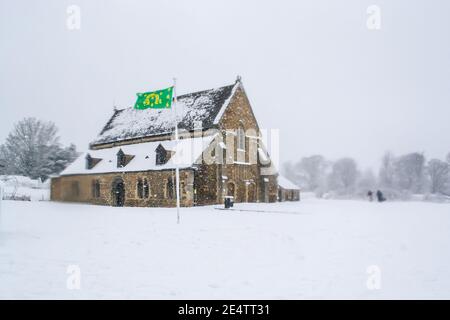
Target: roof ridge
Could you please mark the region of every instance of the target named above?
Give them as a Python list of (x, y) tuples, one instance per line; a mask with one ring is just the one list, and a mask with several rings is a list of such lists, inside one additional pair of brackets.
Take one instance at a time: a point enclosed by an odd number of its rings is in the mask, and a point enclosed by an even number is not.
[[(139, 111), (137, 114), (132, 107), (121, 109), (116, 109), (96, 139), (91, 142), (90, 145), (95, 145), (119, 141), (163, 134), (170, 134), (173, 123), (173, 118), (169, 113), (153, 112), (151, 110), (147, 112)], [(235, 83), (221, 87), (198, 91), (185, 94), (178, 97), (178, 101), (182, 106), (183, 116), (179, 121), (179, 127), (188, 129), (194, 126), (196, 121), (202, 121), (204, 129), (215, 125), (214, 121), (218, 114), (222, 115), (224, 110), (229, 103), (237, 88), (241, 85), (241, 81), (236, 81)], [(204, 99), (199, 98), (204, 97)]]
[(177, 96), (177, 99), (179, 99), (183, 97), (195, 94), (202, 94), (210, 91), (223, 89), (225, 88), (232, 87), (236, 84), (234, 83), (232, 84), (223, 86), (215, 88), (212, 88), (204, 90), (196, 91), (188, 93), (187, 93)]
[[(178, 100), (183, 97), (196, 94), (202, 94), (210, 91), (224, 89), (229, 87), (233, 87), (237, 84), (235, 83), (232, 84), (223, 86), (215, 88), (212, 88), (204, 90), (196, 91), (188, 93), (186, 93), (177, 96), (177, 100)], [(124, 110), (134, 108), (134, 106), (127, 106), (129, 107), (124, 107), (120, 109), (116, 109), (115, 111), (118, 112), (120, 112)]]

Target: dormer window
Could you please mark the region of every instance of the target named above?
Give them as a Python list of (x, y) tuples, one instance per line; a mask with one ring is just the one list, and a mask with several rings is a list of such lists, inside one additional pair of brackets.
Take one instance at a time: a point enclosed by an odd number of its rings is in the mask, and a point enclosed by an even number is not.
[(86, 162), (86, 169), (90, 170), (91, 169), (99, 162), (102, 160), (99, 158), (94, 158), (89, 154), (87, 154), (85, 158)]
[(134, 157), (134, 155), (129, 155), (124, 153), (122, 149), (118, 149), (120, 150), (117, 153), (117, 166), (118, 168), (122, 168), (126, 166)]
[(118, 168), (123, 167), (126, 165), (126, 158), (124, 152), (123, 153), (122, 149), (119, 149), (118, 153), (117, 154), (117, 166)]
[(161, 144), (159, 144), (155, 151), (156, 153), (155, 162), (156, 160), (156, 165), (162, 165), (167, 163), (170, 158), (172, 154), (171, 151), (166, 150)]
[(92, 167), (92, 156), (91, 158), (90, 154), (87, 154), (85, 158), (86, 162), (86, 169), (91, 169)]

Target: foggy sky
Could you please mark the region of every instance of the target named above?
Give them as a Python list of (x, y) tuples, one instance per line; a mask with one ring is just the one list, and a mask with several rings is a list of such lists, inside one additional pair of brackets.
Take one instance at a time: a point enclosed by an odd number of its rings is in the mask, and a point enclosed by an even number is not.
[[(261, 128), (280, 128), (281, 161), (296, 160), (303, 156), (319, 153), (331, 159), (352, 155), (364, 167), (376, 167), (384, 151), (390, 150), (397, 154), (415, 151), (425, 152), (425, 156), (443, 158), (450, 150), (450, 25), (448, 1), (312, 1), (235, 1), (119, 1), (103, 0), (42, 1), (0, 0), (0, 144), (16, 122), (27, 115), (56, 122), (64, 144), (74, 142), (83, 151), (112, 114), (113, 106), (128, 107), (134, 104), (136, 92), (149, 91), (170, 86), (173, 76), (177, 77), (179, 94), (231, 84), (240, 75)], [(366, 8), (373, 3), (381, 7), (381, 30), (368, 30), (366, 26)], [(81, 29), (71, 31), (66, 28), (67, 5), (76, 4), (81, 8)]]

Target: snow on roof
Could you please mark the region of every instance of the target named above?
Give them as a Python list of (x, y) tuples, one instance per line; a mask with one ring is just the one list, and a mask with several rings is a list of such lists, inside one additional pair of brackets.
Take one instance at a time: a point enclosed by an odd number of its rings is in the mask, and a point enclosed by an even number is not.
[[(153, 109), (137, 110), (132, 107), (124, 109), (116, 110), (99, 135), (91, 144), (92, 145), (115, 142), (130, 139), (160, 135), (172, 133), (174, 129), (174, 112), (170, 109)], [(177, 112), (181, 118), (179, 122), (179, 128), (192, 131), (196, 122), (201, 120), (203, 128), (209, 128), (215, 124), (219, 115), (221, 117), (236, 89), (240, 84), (239, 80), (235, 84), (213, 89), (182, 95), (177, 98)]]
[(273, 161), (271, 161), (270, 157), (267, 151), (263, 141), (260, 141), (259, 144), (258, 150), (259, 158), (260, 162), (264, 165), (269, 165), (267, 166), (262, 166), (260, 170), (261, 175), (266, 176), (277, 175), (278, 171)]
[(286, 178), (280, 175), (278, 177), (278, 184), (281, 188), (285, 189), (289, 189), (300, 190), (300, 187), (299, 187), (292, 182)]
[[(113, 173), (160, 170), (171, 169), (175, 169), (177, 164), (181, 168), (186, 168), (190, 167), (200, 159), (203, 151), (210, 145), (215, 136), (211, 136), (199, 137), (179, 140), (178, 144), (173, 140), (156, 141), (129, 145), (118, 146), (110, 148), (95, 150), (89, 150), (89, 152), (84, 153), (63, 171), (60, 175), (89, 174)], [(160, 144), (167, 150), (173, 150), (174, 152), (168, 162), (162, 165), (156, 165), (156, 154), (155, 150)], [(127, 155), (134, 156), (126, 166), (122, 167), (117, 167), (117, 154), (120, 149)], [(86, 169), (86, 160), (85, 158), (88, 153), (93, 158), (98, 158), (102, 160), (90, 169)]]
[(268, 155), (265, 150), (263, 150), (260, 146), (258, 149), (259, 156), (262, 162), (264, 163), (268, 163), (270, 161)]

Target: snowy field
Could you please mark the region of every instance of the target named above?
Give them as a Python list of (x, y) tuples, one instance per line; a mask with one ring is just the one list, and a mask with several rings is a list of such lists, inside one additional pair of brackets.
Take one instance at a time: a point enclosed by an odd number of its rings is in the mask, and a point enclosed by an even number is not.
[[(419, 202), (403, 202), (371, 203), (359, 201), (307, 199), (297, 203), (255, 204), (238, 204), (236, 208), (276, 211), (272, 213), (216, 210), (212, 207), (182, 209), (181, 225), (177, 225), (175, 209), (122, 208), (43, 202), (2, 201), (0, 231), (0, 298), (61, 298), (78, 299), (82, 298), (205, 299), (233, 299), (376, 298), (450, 298), (450, 204), (442, 204)], [(67, 290), (68, 265), (78, 265), (81, 272), (81, 289)], [(367, 268), (375, 264), (380, 270), (381, 288), (370, 291), (366, 284), (368, 277)]]

